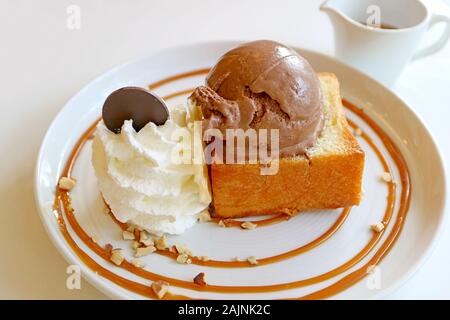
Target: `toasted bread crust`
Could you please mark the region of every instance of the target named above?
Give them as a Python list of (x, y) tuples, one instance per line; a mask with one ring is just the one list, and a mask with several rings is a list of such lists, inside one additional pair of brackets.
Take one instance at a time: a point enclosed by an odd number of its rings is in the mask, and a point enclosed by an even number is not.
[(259, 164), (211, 164), (210, 173), (214, 211), (215, 216), (226, 218), (283, 213), (290, 214), (313, 209), (332, 209), (360, 204), (361, 194), (361, 187), (364, 164), (364, 153), (358, 143), (349, 130), (341, 100), (338, 81), (334, 74), (328, 73), (319, 73), (322, 90), (324, 109), (327, 121), (322, 134), (314, 147), (308, 150), (306, 156), (280, 159), (278, 173), (274, 175), (261, 175)]

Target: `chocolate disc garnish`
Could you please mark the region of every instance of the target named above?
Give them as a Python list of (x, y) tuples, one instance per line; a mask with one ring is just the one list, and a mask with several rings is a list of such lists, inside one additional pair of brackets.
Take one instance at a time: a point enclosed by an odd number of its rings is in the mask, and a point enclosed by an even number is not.
[(123, 124), (125, 120), (133, 120), (133, 127), (137, 132), (144, 127), (147, 123), (152, 122), (158, 125), (162, 125), (167, 121), (169, 114), (167, 107), (162, 99), (144, 88), (134, 87), (123, 87), (111, 93), (106, 100), (103, 106), (102, 115), (104, 123), (108, 129), (115, 133), (120, 133)]

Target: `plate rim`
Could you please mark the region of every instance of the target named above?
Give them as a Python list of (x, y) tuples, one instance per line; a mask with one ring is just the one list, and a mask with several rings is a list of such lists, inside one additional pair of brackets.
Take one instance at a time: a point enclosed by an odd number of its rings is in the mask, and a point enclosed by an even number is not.
[[(87, 88), (119, 70), (129, 65), (136, 64), (153, 56), (162, 54), (166, 51), (179, 50), (179, 51), (188, 50), (193, 47), (219, 45), (232, 47), (240, 43), (245, 42), (245, 40), (227, 40), (223, 41), (203, 41), (167, 47), (140, 56), (117, 65), (98, 75), (88, 82), (69, 99), (65, 103), (55, 116), (46, 131), (41, 143), (35, 165), (34, 184), (34, 196), (40, 219), (52, 243), (69, 264), (78, 264), (77, 258), (74, 252), (67, 247), (67, 243), (61, 243), (61, 240), (56, 233), (59, 232), (59, 228), (54, 228), (53, 224), (49, 219), (48, 210), (40, 201), (40, 195), (41, 191), (39, 180), (41, 174), (40, 167), (41, 162), (44, 155), (44, 151), (54, 127), (70, 104), (79, 96), (82, 95)], [(443, 195), (441, 208), (437, 223), (436, 231), (432, 236), (429, 244), (421, 253), (415, 263), (408, 267), (408, 271), (394, 281), (387, 287), (374, 295), (373, 299), (378, 299), (383, 298), (395, 291), (405, 284), (424, 264), (428, 259), (438, 244), (443, 232), (443, 228), (448, 220), (447, 207), (447, 169), (440, 149), (432, 132), (422, 118), (406, 101), (390, 88), (363, 72), (350, 65), (340, 61), (335, 57), (316, 51), (296, 46), (291, 46), (294, 50), (318, 56), (332, 61), (337, 64), (343, 66), (350, 71), (368, 79), (376, 83), (385, 91), (387, 91), (400, 101), (423, 128), (430, 139), (433, 147), (438, 157), (438, 168), (443, 174), (442, 178), (443, 186)], [(100, 279), (84, 264), (80, 265), (82, 277), (108, 297), (115, 299), (124, 299), (125, 297), (115, 290), (111, 290), (106, 281)]]

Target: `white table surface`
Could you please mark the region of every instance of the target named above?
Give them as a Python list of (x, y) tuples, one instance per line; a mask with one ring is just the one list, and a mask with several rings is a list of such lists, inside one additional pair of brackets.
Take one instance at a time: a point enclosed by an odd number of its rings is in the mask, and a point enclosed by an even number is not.
[[(93, 78), (117, 64), (154, 52), (162, 48), (196, 42), (243, 39), (248, 40), (267, 38), (333, 55), (334, 44), (332, 27), (326, 15), (317, 10), (321, 1), (307, 0), (274, 1), (258, 0), (177, 0), (96, 0), (70, 1), (66, 0), (16, 1), (0, 0), (0, 111), (2, 123), (0, 127), (0, 225), (0, 298), (15, 299), (105, 299), (104, 295), (83, 280), (81, 290), (66, 290), (66, 262), (53, 246), (40, 222), (34, 201), (33, 188), (34, 167), (40, 143), (51, 121), (67, 100)], [(433, 56), (410, 64), (399, 80), (394, 90), (408, 102), (427, 124), (438, 143), (448, 167), (450, 158), (450, 44), (444, 50)], [(450, 219), (447, 219), (446, 230), (429, 260), (405, 285), (387, 297), (392, 299), (427, 298), (450, 299)], [(81, 8), (81, 30), (69, 30), (66, 26), (67, 6), (75, 3)], [(438, 1), (429, 1), (434, 10), (450, 13), (450, 9)]]

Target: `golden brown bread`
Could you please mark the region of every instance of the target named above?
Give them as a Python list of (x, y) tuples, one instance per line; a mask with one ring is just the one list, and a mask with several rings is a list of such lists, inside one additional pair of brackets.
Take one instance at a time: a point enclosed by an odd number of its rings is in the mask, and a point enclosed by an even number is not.
[(280, 213), (294, 214), (300, 211), (315, 209), (328, 209), (351, 206), (359, 204), (361, 197), (361, 186), (364, 163), (364, 153), (348, 127), (340, 97), (339, 83), (335, 75), (331, 73), (318, 73), (319, 79), (321, 84), (325, 124), (322, 132), (314, 147), (308, 149), (306, 156), (280, 159), (279, 170), (276, 175), (260, 175), (260, 164), (211, 164), (210, 169), (210, 175), (213, 198), (214, 214), (219, 217), (227, 218)]

